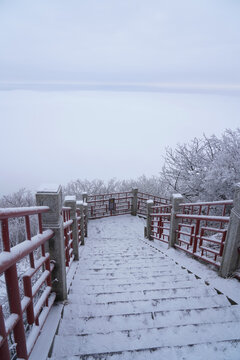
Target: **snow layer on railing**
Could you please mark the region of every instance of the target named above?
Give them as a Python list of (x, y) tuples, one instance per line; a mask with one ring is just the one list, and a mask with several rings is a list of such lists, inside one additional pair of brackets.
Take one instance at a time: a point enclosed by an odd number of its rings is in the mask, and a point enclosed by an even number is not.
[(186, 206), (203, 206), (214, 205), (212, 206), (217, 205), (231, 205), (233, 204), (233, 200), (222, 200), (224, 201), (219, 201), (205, 202), (201, 202), (201, 201), (194, 203), (184, 203), (180, 204), (181, 207)]
[(65, 196), (65, 201), (76, 201), (76, 196), (74, 195), (67, 195), (69, 196)]
[(149, 204), (153, 204), (155, 202), (152, 200), (147, 200), (146, 203)]
[(41, 212), (45, 212), (49, 210), (49, 207), (47, 206), (35, 206), (31, 207), (25, 207), (7, 208), (1, 208), (0, 211), (0, 219), (6, 218), (9, 217), (14, 217), (28, 215), (33, 215)]
[(58, 192), (60, 185), (58, 184), (43, 184), (38, 188), (37, 192)]
[(26, 240), (23, 242), (13, 247), (10, 252), (3, 251), (0, 255), (0, 266), (3, 270), (3, 271), (10, 266), (13, 261), (16, 262), (31, 252), (36, 248), (53, 236), (53, 234), (54, 234), (52, 230), (48, 229), (41, 234), (39, 234), (35, 236), (30, 240)]
[(231, 217), (223, 216), (219, 216), (205, 215), (201, 215), (183, 214), (179, 213), (175, 215), (177, 216), (175, 217), (180, 218), (184, 218), (191, 219), (211, 221), (229, 222), (230, 218)]

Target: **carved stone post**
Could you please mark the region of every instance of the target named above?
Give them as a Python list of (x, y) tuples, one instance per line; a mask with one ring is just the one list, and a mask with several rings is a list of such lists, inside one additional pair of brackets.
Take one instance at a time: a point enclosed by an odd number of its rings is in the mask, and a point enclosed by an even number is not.
[(85, 232), (84, 234), (86, 238), (88, 235), (88, 204), (84, 202), (83, 204), (84, 220), (84, 226)]
[(176, 231), (178, 228), (178, 224), (180, 220), (181, 219), (176, 218), (176, 214), (180, 212), (180, 204), (183, 203), (184, 199), (184, 197), (180, 194), (173, 194), (172, 197), (172, 207), (170, 223), (169, 236), (169, 247), (174, 247), (177, 238)]
[(67, 285), (66, 278), (65, 255), (65, 250), (63, 228), (63, 219), (61, 214), (62, 208), (62, 189), (60, 185), (45, 185), (41, 186), (36, 194), (36, 200), (37, 206), (49, 206), (50, 211), (42, 214), (42, 220), (43, 230), (50, 229), (54, 230), (54, 235), (52, 239), (50, 239), (46, 249), (50, 254), (50, 258), (54, 261), (55, 265), (54, 269), (52, 273), (52, 283), (53, 291), (56, 292), (56, 296), (57, 300), (63, 300), (67, 299)]
[(226, 238), (224, 248), (221, 265), (219, 273), (222, 277), (227, 277), (231, 275), (234, 271), (240, 267), (240, 208), (240, 183), (235, 185), (235, 191), (234, 195), (233, 208), (231, 211), (230, 220), (229, 224)]
[(154, 203), (153, 200), (147, 200), (147, 220), (146, 231), (146, 235), (149, 240), (153, 240), (151, 236), (151, 229), (152, 219), (151, 215), (153, 212), (153, 207)]
[(133, 188), (132, 191), (132, 195), (133, 195), (132, 199), (131, 214), (131, 215), (136, 216), (137, 214), (137, 208), (138, 202), (137, 198), (138, 194), (138, 190), (137, 188)]
[(85, 234), (84, 223), (84, 212), (83, 201), (77, 201), (77, 208), (81, 209), (80, 210), (80, 215), (81, 219), (80, 223), (81, 233), (81, 245), (84, 245), (85, 243), (84, 238)]

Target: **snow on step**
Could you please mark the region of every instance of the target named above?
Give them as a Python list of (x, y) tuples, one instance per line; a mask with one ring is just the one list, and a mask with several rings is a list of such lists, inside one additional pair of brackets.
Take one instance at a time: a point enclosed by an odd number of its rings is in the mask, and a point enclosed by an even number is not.
[(195, 286), (195, 287), (199, 286), (199, 282), (193, 276), (188, 280), (180, 280), (173, 283), (165, 282), (158, 282), (158, 283), (151, 281), (145, 282), (141, 282), (141, 281), (123, 284), (108, 284), (108, 283), (101, 285), (86, 285), (88, 284), (82, 285), (81, 283), (77, 283), (70, 289), (70, 293), (82, 294), (86, 293), (87, 294), (95, 294), (109, 292), (128, 292), (129, 290), (134, 291), (154, 290), (163, 289), (174, 289)]
[(197, 309), (211, 307), (221, 306), (225, 306), (229, 304), (229, 303), (225, 296), (221, 295), (214, 295), (216, 296), (204, 297), (197, 296), (189, 298), (185, 297), (179, 298), (169, 298), (148, 300), (130, 301), (119, 301), (103, 304), (94, 304), (90, 305), (80, 304), (71, 304), (64, 309), (64, 314), (68, 317), (74, 318), (78, 316), (97, 316), (104, 315), (106, 316), (123, 314), (144, 312), (149, 311), (164, 311), (183, 309)]
[[(239, 360), (240, 346), (240, 341), (225, 341), (223, 342), (209, 342), (202, 344), (182, 346), (166, 347), (147, 349), (140, 350), (136, 351), (130, 351), (110, 352), (112, 353), (106, 352), (100, 354), (84, 355), (80, 357), (83, 360), (155, 360), (169, 359), (172, 360), (200, 360), (204, 359), (213, 360)], [(63, 356), (62, 354), (50, 359), (55, 360), (75, 360), (79, 359), (79, 355), (74, 356)]]
[(215, 308), (191, 310), (159, 311), (134, 314), (130, 314), (113, 316), (85, 317), (78, 317), (77, 321), (69, 321), (69, 319), (62, 319), (59, 334), (62, 335), (77, 335), (82, 334), (101, 333), (103, 330), (107, 333), (115, 331), (128, 330), (134, 330), (146, 328), (157, 328), (166, 326), (174, 326), (207, 323), (219, 323), (223, 321), (223, 319), (228, 322), (233, 322), (240, 321), (240, 306), (228, 307), (219, 307)]
[(138, 360), (181, 359), (192, 360), (205, 358), (212, 359), (239, 359), (240, 345), (240, 314), (238, 305), (232, 306), (224, 295), (218, 294), (215, 290), (160, 252), (148, 246), (140, 240), (143, 230), (143, 221), (136, 217), (124, 216), (119, 218), (98, 220), (90, 222), (89, 235), (70, 289), (68, 301), (64, 307), (64, 311), (58, 333), (55, 338), (51, 359), (120, 360)]
[(109, 303), (115, 301), (124, 301), (153, 299), (169, 298), (186, 297), (190, 297), (199, 295), (206, 296), (216, 295), (216, 291), (212, 289), (205, 286), (200, 286), (197, 288), (193, 287), (188, 288), (172, 289), (150, 290), (136, 291), (108, 293), (98, 293), (93, 296), (89, 294), (83, 294), (79, 299), (79, 294), (70, 293), (68, 298), (70, 303), (83, 303), (88, 304), (95, 303), (93, 304), (104, 303)]
[(123, 277), (107, 278), (109, 279), (102, 277), (100, 279), (96, 278), (87, 278), (87, 276), (81, 279), (76, 278), (72, 283), (74, 288), (75, 285), (81, 284), (81, 286), (88, 285), (97, 285), (102, 282), (103, 284), (108, 283), (109, 285), (113, 284), (118, 284), (118, 285), (130, 283), (147, 282), (151, 278), (152, 281), (156, 284), (161, 281), (161, 283), (164, 282), (168, 283), (183, 280), (190, 280), (192, 276), (188, 275), (158, 275), (146, 276), (139, 274), (141, 275), (135, 276)]
[(167, 346), (182, 346), (192, 344), (200, 344), (205, 342), (214, 341), (235, 340), (239, 333), (240, 329), (240, 322), (224, 322), (226, 323), (211, 324), (187, 325), (183, 325), (172, 327), (157, 328), (129, 331), (116, 331), (109, 334), (94, 334), (83, 336), (55, 336), (54, 357), (63, 354), (70, 354), (68, 355), (95, 353), (110, 351), (121, 351), (142, 349)]

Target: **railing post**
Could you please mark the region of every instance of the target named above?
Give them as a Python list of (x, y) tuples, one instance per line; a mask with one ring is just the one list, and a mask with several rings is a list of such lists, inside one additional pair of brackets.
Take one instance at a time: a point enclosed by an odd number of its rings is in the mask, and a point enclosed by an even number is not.
[(81, 209), (80, 210), (80, 215), (81, 219), (80, 223), (81, 233), (81, 245), (84, 245), (85, 243), (84, 239), (85, 235), (84, 222), (84, 212), (83, 201), (77, 201), (77, 208)]
[(233, 203), (233, 207), (231, 211), (230, 219), (225, 242), (223, 253), (220, 270), (219, 271), (220, 276), (227, 277), (231, 275), (240, 265), (240, 206), (240, 183), (235, 184), (235, 190)]
[(82, 195), (82, 201), (86, 203), (88, 203), (88, 196), (87, 192), (83, 192)]
[(176, 231), (178, 228), (178, 224), (180, 221), (180, 219), (176, 218), (176, 214), (179, 213), (180, 209), (180, 204), (183, 203), (184, 199), (184, 197), (180, 194), (173, 194), (172, 197), (172, 208), (170, 221), (169, 238), (169, 247), (174, 247), (175, 243), (176, 243), (177, 237)]
[(73, 248), (74, 260), (79, 260), (79, 255), (78, 236), (78, 229), (76, 211), (76, 196), (66, 196), (64, 202), (64, 206), (69, 207), (71, 208), (70, 213), (70, 219), (73, 220), (72, 227), (73, 244)]
[(138, 193), (138, 189), (136, 188), (132, 188), (132, 195), (133, 195), (132, 199), (131, 214), (131, 215), (136, 216), (137, 214), (137, 207), (138, 199), (137, 201)]
[(54, 230), (54, 235), (52, 239), (50, 239), (47, 245), (47, 251), (49, 251), (51, 260), (55, 262), (55, 266), (52, 275), (52, 287), (54, 292), (56, 292), (56, 299), (61, 301), (67, 299), (67, 285), (66, 278), (65, 255), (64, 237), (63, 230), (63, 219), (61, 214), (62, 208), (62, 189), (60, 185), (49, 186), (49, 185), (46, 186), (42, 185), (36, 194), (36, 202), (38, 206), (49, 206), (50, 210), (49, 212), (42, 214), (42, 220), (43, 230), (50, 229)]
[(153, 240), (151, 236), (151, 223), (152, 225), (151, 215), (153, 212), (153, 207), (154, 203), (153, 200), (147, 200), (147, 221), (146, 232), (146, 236), (149, 240)]
[(84, 221), (84, 231), (85, 229), (84, 233), (85, 237), (88, 237), (88, 205), (85, 201), (83, 204)]

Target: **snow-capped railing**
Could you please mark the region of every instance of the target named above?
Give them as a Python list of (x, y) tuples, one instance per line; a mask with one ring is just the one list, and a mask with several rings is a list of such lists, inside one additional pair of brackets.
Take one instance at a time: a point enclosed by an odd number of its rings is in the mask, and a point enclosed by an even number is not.
[(171, 210), (172, 206), (170, 204), (168, 205), (156, 206), (152, 206), (152, 213), (150, 214), (151, 220), (151, 237), (154, 239), (167, 243), (169, 242), (169, 231), (171, 214)]
[(169, 204), (170, 200), (160, 197), (153, 195), (140, 192), (135, 188), (131, 190), (133, 191), (104, 194), (100, 194), (87, 196), (86, 200), (88, 204), (89, 219), (95, 219), (104, 217), (120, 215), (127, 214), (137, 215), (137, 214), (147, 216), (147, 200), (152, 199), (155, 205), (160, 205), (158, 206)]
[(72, 227), (73, 221), (70, 217), (70, 215), (71, 207), (63, 207), (62, 209), (62, 213), (64, 224), (63, 222), (64, 236), (65, 256), (65, 261), (67, 272), (68, 272), (73, 260), (74, 260), (73, 245), (73, 234)]
[(240, 279), (240, 248), (239, 244), (240, 222), (240, 183), (236, 185), (234, 200), (208, 202), (184, 203), (184, 198), (179, 194), (172, 195), (172, 204), (163, 206), (154, 206), (153, 200), (147, 200), (147, 225), (145, 229), (145, 236), (150, 240), (154, 239), (163, 242), (168, 243), (169, 247), (174, 247), (184, 251), (204, 261), (219, 267), (219, 272), (221, 276), (225, 277), (233, 274)]
[[(49, 207), (43, 206), (38, 207), (5, 209), (0, 210), (0, 217), (2, 232), (3, 250), (0, 254), (0, 275), (5, 274), (5, 279), (6, 291), (8, 295), (8, 302), (0, 306), (0, 359), (9, 360), (15, 355), (20, 359), (28, 359), (34, 345), (56, 296), (52, 291), (51, 278), (51, 273), (55, 265), (50, 262), (50, 257), (49, 253), (45, 252), (45, 243), (54, 236), (54, 232), (50, 229), (43, 231), (42, 222), (42, 214), (49, 211)], [(11, 247), (9, 225), (9, 218), (24, 217), (26, 230), (26, 240), (19, 244)], [(38, 234), (34, 236), (31, 235), (31, 229), (30, 216), (38, 215)], [(9, 336), (13, 331), (15, 343), (13, 347), (9, 340)]]
[(224, 216), (227, 210), (228, 214), (233, 204), (232, 199), (227, 201), (191, 203), (180, 204), (180, 211), (175, 217), (180, 220), (178, 223), (178, 227), (176, 231), (176, 238), (175, 247), (191, 254), (207, 262), (220, 267), (229, 220), (229, 216)]
[(170, 200), (169, 199), (153, 195), (141, 192), (138, 192), (137, 199), (138, 197), (137, 208), (137, 213), (143, 215), (147, 215), (147, 201), (149, 200), (153, 200), (154, 205), (159, 206), (170, 204)]
[[(84, 234), (87, 234), (87, 205), (81, 202), (76, 203), (76, 196), (69, 196), (65, 198), (64, 207), (62, 207), (62, 190), (60, 185), (43, 185), (36, 194), (36, 201), (39, 206), (27, 208), (0, 209), (0, 218), (2, 233), (2, 252), (0, 252), (0, 275), (5, 275), (5, 282), (1, 280), (1, 298), (4, 298), (4, 303), (0, 305), (0, 359), (9, 360), (13, 358), (28, 359), (47, 316), (55, 299), (62, 300), (67, 300), (67, 272), (73, 260), (79, 260), (79, 245), (84, 245)], [(16, 217), (25, 220), (26, 240), (15, 246), (11, 246), (12, 228), (12, 222)], [(33, 230), (33, 224), (37, 235), (32, 236)], [(38, 220), (38, 230), (36, 230), (36, 216)], [(17, 225), (22, 226), (21, 220)], [(12, 332), (14, 336), (14, 343), (12, 339)]]
[(88, 200), (87, 201), (88, 205), (88, 209), (89, 219), (94, 219), (111, 216), (121, 215), (126, 214), (130, 214), (131, 212), (132, 200), (133, 196), (132, 192), (119, 192), (117, 193), (101, 194), (88, 196)]

